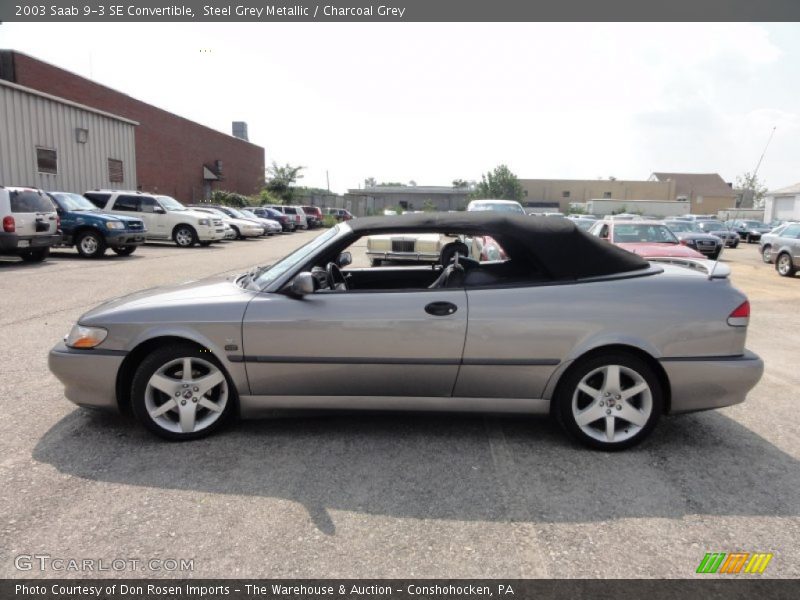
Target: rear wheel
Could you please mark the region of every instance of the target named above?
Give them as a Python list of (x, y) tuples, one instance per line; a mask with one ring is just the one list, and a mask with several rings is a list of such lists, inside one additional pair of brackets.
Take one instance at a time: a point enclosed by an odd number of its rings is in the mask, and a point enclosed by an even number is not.
[(795, 275), (796, 269), (793, 263), (792, 258), (787, 252), (782, 252), (776, 259), (776, 271), (782, 276), (787, 277), (791, 277)]
[(18, 253), (21, 259), (26, 262), (42, 262), (49, 256), (50, 250), (49, 248), (41, 248), (43, 249), (29, 250)]
[(650, 367), (638, 357), (623, 352), (592, 357), (582, 361), (568, 373), (559, 385), (554, 398), (554, 412), (561, 425), (579, 442), (589, 447), (602, 450), (619, 450), (631, 447), (643, 441), (653, 430), (663, 410), (663, 393), (658, 378)]
[(85, 231), (80, 233), (76, 241), (76, 247), (80, 256), (86, 258), (100, 258), (105, 254), (106, 248), (105, 241), (101, 235), (94, 231)]
[(120, 256), (128, 256), (132, 254), (136, 250), (136, 246), (128, 245), (130, 246), (120, 246), (112, 248), (115, 253)]
[(176, 244), (181, 247), (192, 247), (197, 241), (197, 236), (195, 230), (191, 226), (185, 225), (181, 225), (176, 228), (173, 233), (173, 238)]
[(160, 348), (148, 356), (137, 369), (132, 383), (132, 408), (135, 415), (148, 430), (163, 438), (176, 441), (195, 439), (209, 435), (221, 428), (234, 412), (236, 390), (221, 365), (211, 353), (189, 344), (177, 344)]

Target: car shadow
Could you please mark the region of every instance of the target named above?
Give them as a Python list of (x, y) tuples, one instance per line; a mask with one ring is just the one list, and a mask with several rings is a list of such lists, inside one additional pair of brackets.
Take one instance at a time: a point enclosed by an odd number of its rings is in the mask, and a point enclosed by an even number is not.
[(155, 488), (288, 499), (304, 505), (320, 532), (336, 533), (329, 509), (408, 518), (480, 521), (587, 522), (644, 517), (677, 518), (687, 515), (797, 516), (800, 512), (797, 494), (800, 484), (798, 462), (758, 435), (718, 412), (663, 419), (653, 436), (642, 446), (625, 452), (609, 453), (585, 450), (572, 443), (548, 419), (412, 414), (347, 414), (285, 417), (243, 422), (213, 437), (188, 443), (166, 443), (147, 433), (130, 418), (77, 409), (57, 423), (40, 440), (32, 453), (35, 460), (52, 465), (61, 472), (89, 480)]

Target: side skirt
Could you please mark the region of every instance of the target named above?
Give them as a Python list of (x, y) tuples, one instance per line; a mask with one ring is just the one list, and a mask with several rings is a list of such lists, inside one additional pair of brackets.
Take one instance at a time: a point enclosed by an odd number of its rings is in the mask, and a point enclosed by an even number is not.
[(548, 414), (550, 403), (547, 399), (524, 399), (449, 397), (408, 397), (386, 396), (263, 396), (241, 395), (239, 401), (242, 418), (255, 418), (261, 414), (277, 409), (300, 409), (416, 411), (457, 412), (514, 413), (521, 414)]

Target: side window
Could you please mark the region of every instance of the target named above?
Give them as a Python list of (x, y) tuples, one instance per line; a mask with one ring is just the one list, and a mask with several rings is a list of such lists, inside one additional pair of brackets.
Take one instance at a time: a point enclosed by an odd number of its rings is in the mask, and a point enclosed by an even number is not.
[(140, 198), (136, 196), (122, 195), (116, 199), (113, 206), (113, 210), (132, 212), (137, 212), (139, 209)]
[(796, 238), (800, 237), (800, 225), (793, 225), (788, 227), (787, 227), (781, 236), (782, 237)]
[(111, 195), (107, 193), (87, 192), (83, 195), (100, 209), (105, 208), (107, 202)]
[(156, 204), (154, 199), (150, 197), (140, 197), (140, 206), (139, 210), (144, 213), (153, 213), (155, 208)]

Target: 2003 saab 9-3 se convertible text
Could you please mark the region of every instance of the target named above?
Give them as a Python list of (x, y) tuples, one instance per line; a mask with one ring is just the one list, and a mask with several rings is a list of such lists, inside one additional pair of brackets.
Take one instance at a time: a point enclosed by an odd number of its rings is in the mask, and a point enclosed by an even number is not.
[[(760, 379), (764, 363), (744, 347), (750, 307), (745, 296), (729, 283), (727, 265), (683, 258), (652, 262), (581, 232), (570, 220), (485, 213), (435, 213), (358, 219), (336, 225), (277, 263), (236, 277), (211, 279), (144, 291), (107, 302), (83, 315), (67, 337), (50, 352), (50, 368), (65, 385), (67, 398), (82, 406), (131, 410), (150, 431), (169, 439), (192, 439), (211, 433), (235, 416), (251, 417), (272, 409), (319, 408), (553, 413), (568, 432), (585, 445), (603, 449), (621, 449), (643, 440), (653, 429), (661, 415), (711, 409), (739, 403)], [(452, 239), (441, 251), (452, 260), (447, 265), (353, 268), (350, 247), (365, 235), (439, 233)], [(475, 236), (491, 236), (503, 249), (507, 259), (483, 262), (465, 255)]]

